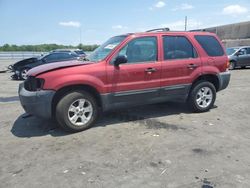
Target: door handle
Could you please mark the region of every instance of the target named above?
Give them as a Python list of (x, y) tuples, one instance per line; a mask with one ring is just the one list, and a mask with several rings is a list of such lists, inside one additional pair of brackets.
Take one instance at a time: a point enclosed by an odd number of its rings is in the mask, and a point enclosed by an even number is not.
[(156, 72), (158, 70), (154, 68), (148, 68), (144, 70), (146, 71), (144, 72), (151, 73)]
[(198, 65), (196, 64), (191, 64), (187, 65), (187, 68), (192, 69), (194, 69), (198, 67)]

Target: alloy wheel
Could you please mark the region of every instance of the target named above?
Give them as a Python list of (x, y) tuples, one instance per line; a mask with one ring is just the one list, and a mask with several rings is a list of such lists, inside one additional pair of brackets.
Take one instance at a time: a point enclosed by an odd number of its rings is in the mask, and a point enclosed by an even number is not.
[(75, 101), (70, 105), (70, 106), (68, 110), (68, 116), (69, 120), (73, 125), (78, 126), (83, 126), (90, 121), (91, 118), (93, 114), (93, 107), (91, 103), (91, 102), (86, 99), (79, 99)]

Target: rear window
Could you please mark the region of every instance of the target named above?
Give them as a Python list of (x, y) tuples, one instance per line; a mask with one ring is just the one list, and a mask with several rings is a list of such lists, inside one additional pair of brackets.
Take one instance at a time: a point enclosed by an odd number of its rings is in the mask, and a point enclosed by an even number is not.
[(213, 57), (216, 56), (222, 56), (224, 55), (224, 51), (222, 47), (218, 41), (214, 36), (201, 35), (197, 35), (196, 37), (195, 35), (195, 38), (206, 52), (208, 55)]

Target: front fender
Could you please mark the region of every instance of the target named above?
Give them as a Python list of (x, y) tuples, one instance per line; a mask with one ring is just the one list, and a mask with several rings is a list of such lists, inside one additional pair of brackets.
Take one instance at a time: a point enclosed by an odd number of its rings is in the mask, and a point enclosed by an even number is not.
[[(50, 78), (46, 78), (45, 81), (45, 85), (44, 83), (43, 89), (48, 90), (56, 90), (56, 91), (64, 87), (75, 85), (88, 85), (93, 87), (100, 93), (106, 93), (104, 84), (101, 80), (96, 77), (89, 75), (75, 74), (71, 74), (73, 75), (65, 75), (60, 77)], [(41, 79), (42, 77), (41, 75), (41, 77), (39, 76)]]
[(233, 61), (237, 62), (238, 58), (235, 56), (230, 56), (229, 59), (230, 62)]

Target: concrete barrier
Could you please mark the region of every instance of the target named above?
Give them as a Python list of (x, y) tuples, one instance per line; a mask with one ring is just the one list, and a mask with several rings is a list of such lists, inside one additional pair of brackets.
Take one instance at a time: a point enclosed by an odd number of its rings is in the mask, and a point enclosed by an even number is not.
[(250, 21), (246, 22), (244, 22), (240, 23), (232, 24), (221, 26), (214, 27), (203, 29), (206, 31), (216, 33), (223, 42), (225, 46), (225, 47), (244, 46), (250, 46)]

